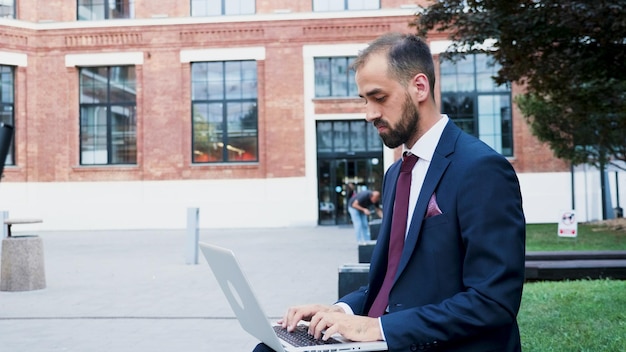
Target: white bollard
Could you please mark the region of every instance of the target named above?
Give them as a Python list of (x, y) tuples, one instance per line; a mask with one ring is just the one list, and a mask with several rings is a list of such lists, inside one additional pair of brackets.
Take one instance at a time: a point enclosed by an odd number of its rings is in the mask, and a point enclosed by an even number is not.
[(3, 222), (7, 219), (8, 219), (9, 215), (9, 212), (7, 211), (0, 211), (0, 230), (1, 238), (7, 238), (8, 236), (8, 225)]
[(198, 264), (198, 251), (199, 231), (198, 227), (199, 223), (199, 208), (187, 208), (187, 234), (186, 257), (186, 264)]

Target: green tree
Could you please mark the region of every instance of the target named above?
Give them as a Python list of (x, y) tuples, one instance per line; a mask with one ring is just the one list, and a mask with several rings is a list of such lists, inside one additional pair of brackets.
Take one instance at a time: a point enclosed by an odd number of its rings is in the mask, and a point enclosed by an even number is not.
[[(452, 60), (465, 53), (481, 51), (491, 55), (502, 66), (495, 78), (496, 83), (516, 82), (526, 90), (516, 97), (516, 102), (538, 139), (547, 143), (558, 157), (574, 164), (588, 163), (602, 168), (610, 162), (625, 170), (622, 161), (626, 161), (626, 2), (622, 0), (446, 0), (434, 2), (429, 6), (421, 8), (412, 24), (420, 35), (425, 37), (434, 33), (448, 33), (453, 44), (443, 56)], [(489, 43), (489, 49), (485, 49), (485, 43)]]

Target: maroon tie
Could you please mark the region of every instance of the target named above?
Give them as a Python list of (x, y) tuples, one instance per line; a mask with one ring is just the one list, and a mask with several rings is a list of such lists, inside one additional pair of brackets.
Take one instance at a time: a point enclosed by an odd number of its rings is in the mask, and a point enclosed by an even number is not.
[(392, 287), (403, 249), (405, 238), (408, 212), (408, 208), (412, 170), (418, 159), (415, 155), (405, 152), (402, 163), (396, 187), (395, 200), (391, 227), (387, 269), (383, 283), (369, 311), (368, 316), (373, 317), (380, 317), (384, 312), (388, 304), (389, 293)]

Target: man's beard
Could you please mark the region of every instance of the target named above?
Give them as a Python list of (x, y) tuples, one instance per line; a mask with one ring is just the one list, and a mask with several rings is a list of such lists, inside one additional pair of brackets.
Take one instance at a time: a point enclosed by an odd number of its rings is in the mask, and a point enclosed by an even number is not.
[(386, 146), (393, 149), (405, 143), (413, 136), (417, 129), (417, 125), (419, 120), (419, 113), (410, 97), (407, 95), (404, 102), (402, 112), (402, 119), (393, 127), (387, 124), (387, 122), (380, 120), (374, 122), (374, 126), (378, 127), (382, 124), (388, 128), (388, 133), (380, 133), (380, 136)]

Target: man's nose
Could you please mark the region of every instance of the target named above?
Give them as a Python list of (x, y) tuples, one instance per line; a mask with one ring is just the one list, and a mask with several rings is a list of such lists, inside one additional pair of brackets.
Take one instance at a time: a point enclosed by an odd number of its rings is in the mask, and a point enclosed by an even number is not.
[(366, 121), (371, 122), (381, 117), (382, 116), (379, 110), (374, 108), (368, 107), (366, 109), (365, 117)]

